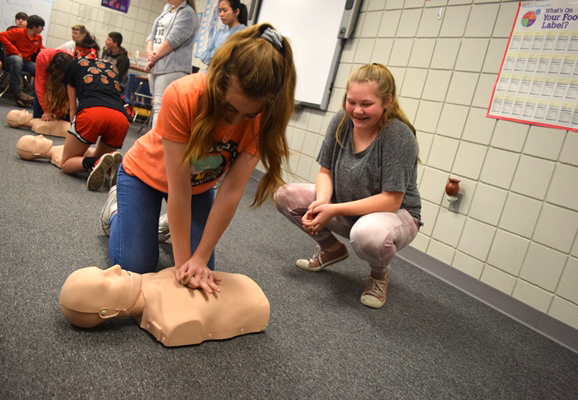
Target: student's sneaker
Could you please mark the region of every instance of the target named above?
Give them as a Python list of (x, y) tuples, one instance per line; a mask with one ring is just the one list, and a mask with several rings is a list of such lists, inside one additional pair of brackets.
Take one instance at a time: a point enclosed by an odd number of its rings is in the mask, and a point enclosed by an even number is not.
[(170, 233), (167, 214), (163, 214), (160, 218), (159, 220), (158, 237), (159, 242), (163, 242), (167, 241), (170, 237)]
[(317, 272), (322, 270), (328, 266), (338, 262), (347, 258), (348, 254), (347, 247), (341, 243), (340, 247), (330, 252), (321, 249), (319, 245), (316, 246), (316, 251), (312, 258), (306, 259), (300, 259), (296, 261), (295, 265), (300, 268), (309, 271)]
[(388, 281), (389, 272), (387, 272), (385, 277), (383, 280), (374, 278), (370, 276), (369, 281), (367, 286), (362, 294), (360, 299), (362, 304), (369, 307), (374, 308), (381, 308), (385, 304)]
[(100, 216), (100, 220), (102, 228), (104, 232), (107, 236), (110, 236), (110, 220), (112, 216), (117, 210), (117, 197), (116, 186), (112, 186), (109, 191), (107, 200), (101, 212)]
[(88, 178), (87, 183), (87, 187), (89, 191), (95, 191), (102, 187), (104, 183), (109, 170), (112, 166), (114, 162), (114, 158), (111, 153), (106, 153), (100, 157), (97, 161)]
[(108, 172), (109, 177), (110, 187), (115, 186), (119, 168), (120, 168), (122, 161), (123, 157), (121, 153), (117, 151), (114, 152), (110, 154), (113, 156), (113, 162), (112, 166), (109, 170), (109, 174)]

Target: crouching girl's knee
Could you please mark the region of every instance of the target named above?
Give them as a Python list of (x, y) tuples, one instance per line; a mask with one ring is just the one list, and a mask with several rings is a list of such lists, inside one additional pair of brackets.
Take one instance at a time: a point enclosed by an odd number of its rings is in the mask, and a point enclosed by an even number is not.
[(356, 254), (361, 258), (367, 261), (374, 262), (382, 257), (387, 248), (393, 245), (391, 230), (386, 226), (380, 226), (376, 220), (366, 216), (360, 218), (353, 226), (350, 233), (350, 238), (351, 244)]
[(281, 186), (274, 192), (273, 197), (273, 201), (277, 209), (279, 210), (284, 207), (285, 204), (287, 200), (288, 192), (288, 188), (286, 187), (290, 184), (285, 184)]

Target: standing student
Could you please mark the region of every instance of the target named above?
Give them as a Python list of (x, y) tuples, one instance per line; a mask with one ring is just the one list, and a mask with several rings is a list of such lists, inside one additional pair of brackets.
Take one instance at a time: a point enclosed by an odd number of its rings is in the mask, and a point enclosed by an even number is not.
[(245, 5), (240, 2), (240, 0), (223, 0), (219, 2), (219, 12), (222, 23), (225, 25), (225, 28), (218, 31), (216, 33), (211, 39), (201, 57), (202, 62), (209, 65), (217, 49), (225, 42), (228, 37), (238, 31), (247, 28), (247, 9)]
[(153, 98), (153, 114), (152, 127), (156, 124), (163, 94), (165, 90), (171, 82), (192, 72), (192, 53), (197, 25), (197, 18), (194, 6), (194, 0), (168, 0), (160, 16), (155, 19), (151, 32), (146, 40), (147, 63), (144, 70), (149, 73), (149, 85)]
[(329, 266), (348, 257), (347, 247), (335, 237), (333, 232), (349, 239), (356, 254), (370, 265), (370, 275), (368, 284), (360, 297), (362, 304), (376, 309), (385, 304), (390, 264), (397, 251), (408, 245), (417, 235), (420, 223), (421, 200), (417, 187), (418, 148), (415, 136), (415, 130), (399, 106), (393, 76), (387, 68), (380, 64), (364, 65), (351, 75), (347, 84), (347, 91), (343, 101), (343, 109), (332, 118), (317, 160), (321, 167), (315, 184), (286, 184), (275, 193), (274, 200), (279, 211), (293, 223), (309, 234), (317, 243), (317, 251), (311, 258), (297, 260), (296, 266), (307, 271), (320, 271)]
[[(92, 37), (88, 36), (82, 41), (77, 43), (76, 52), (78, 57), (69, 64), (64, 75), (63, 81), (67, 84), (70, 112), (72, 123), (64, 144), (61, 166), (62, 173), (71, 174), (82, 171), (90, 171), (87, 183), (88, 190), (94, 191), (99, 189), (110, 175), (111, 185), (115, 185), (116, 179), (116, 172), (122, 160), (122, 155), (117, 150), (122, 147), (129, 125), (129, 119), (124, 109), (120, 93), (120, 84), (116, 68), (109, 62), (97, 58), (99, 47)], [(92, 157), (84, 157), (86, 150), (98, 141), (96, 148)]]
[[(296, 76), (291, 48), (287, 40), (267, 24), (253, 26), (235, 34), (217, 51), (207, 74), (191, 74), (172, 83), (165, 92), (157, 125), (137, 141), (127, 153), (120, 169), (116, 187), (111, 188), (108, 200), (101, 214), (101, 222), (105, 233), (110, 234), (109, 249), (110, 261), (130, 271), (143, 273), (156, 271), (159, 255), (157, 231), (162, 200), (168, 198), (168, 214), (177, 279), (192, 288), (201, 288), (210, 293), (218, 289), (212, 274), (214, 248), (233, 217), (247, 183), (257, 163), (261, 160), (266, 172), (259, 185), (254, 204), (259, 205), (270, 195), (281, 181), (281, 161), (289, 156), (285, 130), (293, 110)], [(223, 181), (213, 202), (213, 185), (224, 176)]]

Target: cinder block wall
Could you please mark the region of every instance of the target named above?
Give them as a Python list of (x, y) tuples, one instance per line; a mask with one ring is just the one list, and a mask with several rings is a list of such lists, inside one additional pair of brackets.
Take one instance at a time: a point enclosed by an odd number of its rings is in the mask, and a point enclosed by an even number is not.
[[(518, 2), (482, 0), (365, 0), (353, 38), (348, 41), (342, 55), (328, 112), (303, 109), (295, 113), (287, 133), (291, 149), (290, 167), (284, 175), (289, 182), (314, 182), (319, 167), (315, 160), (329, 121), (340, 108), (348, 75), (360, 64), (379, 62), (389, 67), (394, 74), (403, 107), (417, 129), (422, 164), (419, 169), (419, 186), (423, 201), (422, 215), (425, 224), (412, 246), (484, 282), (561, 321), (578, 328), (578, 148), (578, 133), (485, 118), (486, 112), (516, 14)], [(448, 177), (458, 178), (464, 196), (458, 214), (450, 212), (443, 192)]]
[[(353, 38), (347, 41), (340, 62), (328, 112), (305, 109), (295, 112), (287, 132), (291, 150), (290, 164), (283, 175), (288, 182), (314, 182), (319, 167), (314, 160), (325, 134), (329, 120), (339, 110), (348, 74), (359, 65), (372, 62), (382, 62), (391, 69), (396, 79), (402, 105), (417, 129), (422, 163), (419, 169), (419, 185), (423, 200), (422, 214), (425, 225), (414, 242), (414, 247), (488, 284), (557, 319), (578, 329), (578, 133), (538, 127), (486, 118), (486, 111), (516, 13), (518, 2), (493, 0), (364, 0)], [(154, 19), (161, 11), (164, 2), (159, 0), (132, 0), (129, 13), (123, 14), (100, 7), (100, 0), (54, 0), (47, 46), (57, 46), (70, 38), (70, 26), (81, 22), (95, 34), (102, 46), (109, 31), (118, 30), (124, 35), (124, 46), (131, 53), (144, 50), (144, 40)], [(463, 198), (458, 215), (449, 211), (443, 192), (448, 177), (460, 178)], [(204, 12), (206, 0), (196, 1), (198, 12)], [(203, 66), (199, 59), (194, 59), (195, 66)]]

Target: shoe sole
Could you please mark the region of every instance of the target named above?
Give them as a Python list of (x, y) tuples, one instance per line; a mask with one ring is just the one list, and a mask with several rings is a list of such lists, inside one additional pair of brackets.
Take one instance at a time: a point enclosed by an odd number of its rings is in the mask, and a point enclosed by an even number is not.
[[(320, 266), (315, 268), (311, 268), (307, 266), (303, 266), (299, 265), (299, 261), (303, 261), (301, 260), (297, 260), (295, 264), (298, 268), (308, 271), (314, 272), (318, 272), (321, 271), (327, 267), (343, 260), (347, 258), (348, 258), (349, 254), (348, 253), (338, 258), (337, 258), (325, 263)], [(303, 260), (308, 263), (308, 260)]]
[(368, 307), (376, 309), (383, 307), (385, 303), (385, 301), (382, 303), (377, 299), (375, 297), (371, 296), (371, 298), (369, 298), (365, 299), (362, 295), (360, 300), (362, 304)]
[(118, 173), (118, 171), (122, 162), (123, 156), (119, 153), (117, 152), (113, 154), (113, 162), (112, 166), (113, 170), (111, 174), (110, 183), (111, 187), (116, 185), (116, 181)]
[(109, 154), (101, 156), (103, 157), (100, 162), (93, 170), (90, 174), (87, 180), (87, 189), (90, 191), (96, 191), (102, 187), (105, 181), (106, 176), (108, 171), (112, 165), (114, 161), (113, 156)]

